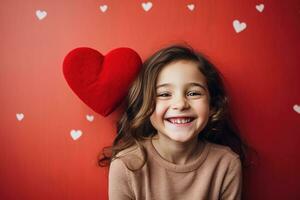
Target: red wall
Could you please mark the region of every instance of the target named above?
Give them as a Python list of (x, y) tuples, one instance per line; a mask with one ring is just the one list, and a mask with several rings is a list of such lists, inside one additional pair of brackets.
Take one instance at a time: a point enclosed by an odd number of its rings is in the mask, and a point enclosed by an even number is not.
[[(183, 1), (152, 0), (153, 6), (147, 13), (140, 4), (144, 1), (132, 0), (102, 0), (34, 1), (6, 0), (1, 2), (0, 11), (0, 73), (1, 103), (0, 122), (0, 178), (0, 199), (8, 200), (13, 199), (71, 199), (107, 199), (107, 169), (98, 168), (96, 164), (98, 153), (103, 146), (110, 144), (115, 131), (114, 124), (120, 115), (122, 108), (105, 118), (95, 113), (88, 107), (71, 91), (63, 77), (62, 64), (65, 55), (74, 48), (84, 46), (97, 49), (103, 53), (117, 47), (126, 46), (135, 49), (144, 59), (158, 49), (167, 44), (186, 42), (209, 56), (225, 75), (232, 101), (233, 112), (243, 135), (259, 154), (254, 167), (246, 171), (245, 188), (245, 199), (300, 199), (299, 184), (300, 174), (298, 167), (300, 160), (299, 152), (300, 116), (300, 69), (299, 65), (300, 39), (300, 4), (299, 0), (279, 1)], [(237, 34), (233, 27), (234, 19), (247, 23), (247, 28)], [(71, 139), (70, 133), (73, 129), (82, 131), (82, 136), (76, 140)], [(38, 20), (35, 10), (45, 10), (47, 15), (43, 20)], [(260, 3), (264, 4), (264, 10), (260, 13), (255, 6)], [(87, 114), (95, 115), (94, 121), (90, 122), (85, 118)], [(193, 11), (189, 10), (186, 5), (192, 2), (196, 5)], [(24, 118), (19, 121), (16, 117), (16, 113), (24, 113)], [(105, 13), (98, 7), (105, 4), (109, 6)]]

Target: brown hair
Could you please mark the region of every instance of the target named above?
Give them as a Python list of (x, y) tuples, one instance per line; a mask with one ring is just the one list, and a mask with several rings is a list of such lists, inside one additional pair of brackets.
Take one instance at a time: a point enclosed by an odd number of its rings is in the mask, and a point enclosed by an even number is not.
[(108, 166), (112, 160), (116, 158), (119, 152), (132, 146), (137, 145), (140, 147), (144, 156), (143, 166), (147, 159), (147, 154), (143, 147), (139, 142), (156, 134), (156, 131), (150, 121), (150, 117), (155, 108), (155, 101), (156, 93), (155, 86), (158, 75), (164, 66), (172, 62), (183, 60), (192, 61), (196, 63), (206, 79), (210, 96), (210, 106), (213, 111), (206, 126), (198, 136), (198, 140), (206, 140), (215, 143), (228, 146), (239, 155), (243, 165), (246, 166), (245, 158), (247, 146), (242, 140), (233, 121), (228, 108), (229, 102), (222, 79), (221, 74), (214, 65), (205, 58), (205, 56), (195, 51), (189, 47), (178, 45), (162, 48), (145, 61), (139, 74), (129, 91), (126, 101), (127, 108), (117, 125), (117, 135), (111, 147), (104, 147), (98, 162), (99, 166)]

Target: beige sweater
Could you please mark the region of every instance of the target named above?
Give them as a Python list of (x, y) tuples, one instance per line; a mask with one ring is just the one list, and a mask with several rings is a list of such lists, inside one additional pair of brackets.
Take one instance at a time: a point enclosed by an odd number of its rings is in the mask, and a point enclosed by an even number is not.
[(132, 171), (127, 168), (134, 169), (141, 164), (141, 154), (138, 148), (132, 148), (119, 153), (123, 156), (112, 161), (109, 170), (109, 200), (127, 200), (131, 199), (140, 200), (196, 200), (241, 199), (242, 178), (241, 163), (238, 155), (236, 154), (227, 147), (207, 142), (203, 143), (202, 153), (197, 159), (190, 163), (183, 165), (178, 165), (167, 161), (162, 158), (156, 150), (150, 139), (142, 143), (145, 147), (148, 155), (148, 160), (144, 166), (139, 171)]

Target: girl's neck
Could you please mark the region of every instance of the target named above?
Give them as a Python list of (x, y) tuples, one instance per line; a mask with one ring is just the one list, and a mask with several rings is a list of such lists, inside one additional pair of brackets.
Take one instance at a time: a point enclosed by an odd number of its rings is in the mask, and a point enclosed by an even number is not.
[(194, 160), (199, 156), (201, 148), (202, 143), (198, 141), (197, 137), (193, 140), (189, 141), (188, 143), (184, 143), (173, 141), (168, 138), (166, 138), (163, 136), (156, 135), (151, 138), (152, 143), (156, 150), (161, 156), (163, 158), (166, 160), (175, 164), (186, 164), (193, 161)]

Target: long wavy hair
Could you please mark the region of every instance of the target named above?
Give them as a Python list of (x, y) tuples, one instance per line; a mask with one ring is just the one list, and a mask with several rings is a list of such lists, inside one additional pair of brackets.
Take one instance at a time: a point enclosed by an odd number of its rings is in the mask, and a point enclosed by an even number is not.
[(140, 141), (148, 139), (157, 133), (150, 121), (150, 115), (154, 112), (155, 108), (156, 91), (155, 87), (157, 78), (162, 68), (170, 63), (181, 60), (192, 61), (196, 63), (201, 73), (206, 77), (209, 93), (211, 98), (210, 103), (213, 113), (209, 118), (207, 125), (198, 135), (198, 140), (206, 140), (213, 143), (229, 146), (235, 152), (239, 155), (243, 166), (246, 166), (246, 154), (248, 146), (242, 139), (229, 111), (229, 99), (225, 90), (222, 75), (214, 65), (202, 54), (193, 50), (191, 47), (180, 45), (174, 45), (162, 49), (155, 53), (145, 61), (139, 75), (133, 83), (126, 98), (126, 109), (123, 115), (117, 124), (117, 134), (113, 142), (112, 146), (103, 148), (98, 161), (99, 167), (108, 166), (113, 159), (117, 158), (117, 154), (121, 151), (136, 145), (141, 148), (144, 157), (142, 166), (139, 169), (144, 165), (147, 160), (147, 154)]

